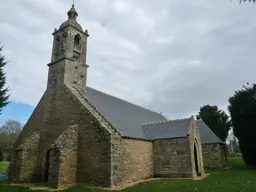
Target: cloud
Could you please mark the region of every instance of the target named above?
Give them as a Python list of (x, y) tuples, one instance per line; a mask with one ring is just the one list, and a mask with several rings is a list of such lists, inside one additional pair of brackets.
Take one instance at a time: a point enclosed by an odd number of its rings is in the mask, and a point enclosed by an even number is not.
[[(254, 73), (256, 69), (254, 49), (256, 42), (256, 25), (252, 18), (256, 16), (253, 5), (220, 0), (212, 1), (208, 0), (178, 1), (161, 0), (157, 1), (139, 0), (115, 0), (111, 1), (105, 0), (91, 0), (89, 1), (78, 1), (76, 7), (79, 14), (78, 20), (84, 28), (89, 30), (90, 36), (88, 44), (88, 50), (87, 61), (90, 66), (88, 73), (88, 84), (93, 87), (151, 109), (157, 112), (162, 112), (170, 118), (177, 118), (196, 114), (200, 106), (208, 104), (218, 105), (225, 110), (229, 97), (247, 81), (255, 82), (256, 78)], [(2, 1), (2, 10), (0, 14), (0, 40), (4, 46), (4, 53), (6, 57), (10, 61), (6, 68), (8, 84), (11, 89), (11, 100), (35, 106), (46, 88), (48, 70), (47, 65), (50, 61), (52, 42), (51, 32), (67, 19), (66, 13), (70, 7), (70, 0), (33, 0), (13, 1)]]
[(114, 1), (113, 4), (114, 9), (119, 13), (126, 13), (131, 11), (132, 9), (132, 7), (131, 2), (126, 1), (122, 0), (116, 0), (118, 1)]

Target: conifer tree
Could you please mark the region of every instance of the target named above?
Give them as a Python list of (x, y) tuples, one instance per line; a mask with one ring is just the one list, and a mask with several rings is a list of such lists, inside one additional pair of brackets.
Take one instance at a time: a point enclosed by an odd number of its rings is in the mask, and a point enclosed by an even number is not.
[(243, 88), (235, 92), (233, 96), (229, 98), (229, 104), (228, 108), (231, 116), (234, 134), (239, 141), (239, 146), (243, 156), (243, 158), (246, 164), (252, 166), (256, 168), (256, 147), (255, 149), (256, 143), (256, 84), (251, 85), (247, 82), (247, 86), (243, 86)]
[(222, 110), (218, 109), (218, 106), (214, 106), (206, 105), (202, 107), (201, 107), (199, 112), (197, 116), (197, 119), (202, 119), (207, 126), (224, 142), (225, 142), (228, 135), (228, 133), (231, 127), (231, 121), (229, 120), (229, 116)]
[(6, 88), (6, 78), (4, 70), (4, 68), (7, 63), (5, 60), (5, 58), (2, 53), (3, 47), (0, 47), (0, 115), (2, 110), (9, 102), (8, 103), (9, 96), (8, 91), (9, 91), (7, 86)]

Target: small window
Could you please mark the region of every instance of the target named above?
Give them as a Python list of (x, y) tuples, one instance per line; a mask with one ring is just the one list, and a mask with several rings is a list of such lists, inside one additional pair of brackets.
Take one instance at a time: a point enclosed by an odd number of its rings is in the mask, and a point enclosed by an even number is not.
[(61, 41), (60, 36), (58, 36), (56, 37), (55, 46), (55, 52), (54, 50), (55, 54), (53, 55), (58, 56), (59, 55), (60, 49), (60, 42), (61, 44), (60, 39)]
[(79, 34), (78, 33), (75, 37), (74, 42), (74, 48), (78, 50), (80, 50), (81, 46), (81, 38)]

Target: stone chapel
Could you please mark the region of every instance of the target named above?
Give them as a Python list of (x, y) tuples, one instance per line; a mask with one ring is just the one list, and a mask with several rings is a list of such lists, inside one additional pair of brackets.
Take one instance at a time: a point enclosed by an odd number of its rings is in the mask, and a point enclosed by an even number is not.
[(59, 28), (53, 31), (53, 44), (51, 60), (49, 67), (47, 87), (43, 95), (16, 141), (9, 169), (9, 181), (16, 183), (44, 183), (55, 189), (65, 185), (82, 184), (111, 188), (117, 186), (124, 186), (130, 183), (155, 177), (191, 178), (203, 176), (205, 168), (218, 168), (225, 167), (227, 163), (225, 145), (209, 128), (202, 120), (196, 120), (192, 117), (170, 121), (160, 114), (123, 100), (87, 86), (87, 71), (89, 66), (86, 64), (88, 32), (77, 21), (78, 14), (74, 6), (68, 12), (68, 20), (61, 24)]

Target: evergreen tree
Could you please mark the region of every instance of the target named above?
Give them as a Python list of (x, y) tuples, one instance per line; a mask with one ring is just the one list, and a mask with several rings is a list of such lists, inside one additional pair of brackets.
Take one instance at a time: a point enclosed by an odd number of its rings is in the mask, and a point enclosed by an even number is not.
[(197, 114), (197, 119), (202, 119), (205, 123), (219, 138), (221, 140), (224, 142), (225, 142), (228, 135), (228, 133), (231, 127), (231, 121), (229, 120), (229, 116), (223, 111), (218, 109), (218, 107), (217, 106), (213, 106), (208, 105), (201, 107), (198, 116)]
[(250, 86), (245, 86), (240, 90), (236, 91), (234, 95), (229, 98), (229, 106), (228, 108), (230, 112), (233, 127), (234, 135), (238, 138), (239, 142), (239, 146), (243, 156), (243, 158), (246, 164), (252, 166), (256, 167), (256, 150), (255, 145), (256, 147), (256, 83), (251, 86), (247, 83)]
[(2, 54), (2, 47), (0, 47), (0, 115), (3, 108), (4, 107), (9, 103), (8, 101), (9, 97), (8, 92), (8, 88), (6, 86), (6, 77), (4, 72), (4, 68), (7, 63), (5, 60), (5, 58)]

